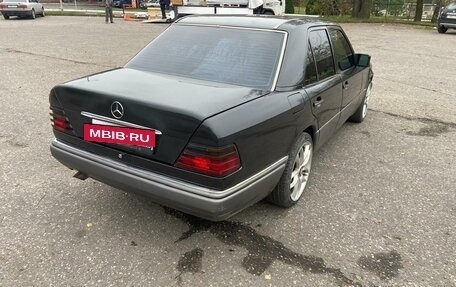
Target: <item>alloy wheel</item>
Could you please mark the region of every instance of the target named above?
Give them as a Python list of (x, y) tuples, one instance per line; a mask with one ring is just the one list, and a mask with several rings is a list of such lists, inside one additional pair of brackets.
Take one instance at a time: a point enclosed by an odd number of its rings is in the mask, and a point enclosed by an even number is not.
[(299, 150), (297, 154), (295, 159), (292, 174), (291, 172), (290, 189), (291, 199), (294, 201), (298, 201), (302, 194), (307, 184), (310, 173), (312, 158), (312, 143), (307, 140)]
[(370, 83), (366, 92), (366, 93), (363, 106), (362, 117), (364, 118), (366, 116), (367, 112), (368, 104), (371, 93), (372, 87), (372, 83)]

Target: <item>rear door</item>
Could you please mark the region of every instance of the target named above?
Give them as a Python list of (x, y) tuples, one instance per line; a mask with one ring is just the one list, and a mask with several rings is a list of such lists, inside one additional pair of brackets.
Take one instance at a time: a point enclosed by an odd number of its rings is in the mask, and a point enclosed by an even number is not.
[(41, 12), (41, 6), (38, 2), (38, 0), (30, 0), (28, 1), (30, 8), (34, 9), (34, 10), (36, 14), (40, 14)]
[(341, 117), (339, 123), (339, 127), (351, 116), (358, 107), (362, 88), (363, 78), (363, 68), (355, 65), (355, 59), (353, 50), (346, 36), (340, 28), (335, 26), (328, 29), (330, 37), (334, 55), (337, 73), (339, 73), (341, 77), (343, 90), (341, 106)]
[(27, 2), (28, 6), (30, 9), (31, 11), (32, 9), (35, 10), (36, 13), (39, 13), (38, 9), (37, 11), (36, 2), (34, 2), (38, 0), (28, 0)]
[(335, 131), (339, 119), (342, 96), (342, 83), (340, 75), (336, 73), (332, 50), (330, 44), (328, 32), (325, 28), (310, 29), (309, 37), (305, 84), (305, 90), (311, 101), (313, 114), (317, 119), (319, 128), (320, 140), (321, 144), (325, 142)]

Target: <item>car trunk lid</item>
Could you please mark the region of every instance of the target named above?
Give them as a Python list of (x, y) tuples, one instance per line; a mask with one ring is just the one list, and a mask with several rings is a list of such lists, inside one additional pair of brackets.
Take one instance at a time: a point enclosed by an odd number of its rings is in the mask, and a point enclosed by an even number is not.
[[(125, 126), (152, 129), (156, 130), (156, 147), (152, 150), (143, 147), (108, 145), (114, 148), (170, 164), (174, 163), (202, 121), (209, 117), (264, 95), (269, 92), (245, 87), (230, 85), (146, 72), (133, 69), (121, 68), (72, 81), (54, 88), (59, 104), (67, 116), (76, 136), (82, 138), (84, 133), (84, 124), (114, 124)], [(113, 115), (111, 109), (114, 102), (120, 103), (123, 108), (123, 115), (117, 120)]]

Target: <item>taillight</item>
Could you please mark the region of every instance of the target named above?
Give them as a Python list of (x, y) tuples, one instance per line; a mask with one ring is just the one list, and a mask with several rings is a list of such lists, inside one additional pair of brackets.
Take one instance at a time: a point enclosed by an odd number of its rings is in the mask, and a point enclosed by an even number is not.
[(23, 4), (21, 4), (16, 7), (20, 8), (27, 8), (27, 5)]
[(179, 158), (175, 165), (176, 167), (188, 170), (207, 175), (218, 177), (224, 177), (238, 170), (241, 166), (239, 155), (235, 145), (230, 145), (223, 147), (208, 147), (190, 144), (189, 144)]
[(62, 132), (71, 133), (73, 132), (73, 128), (70, 123), (63, 110), (51, 106), (50, 111), (50, 115), (51, 123), (54, 129), (55, 129)]
[(0, 9), (1, 9), (8, 7), (4, 4), (0, 4)]
[(447, 12), (445, 8), (446, 7), (442, 7), (439, 12), (440, 12), (439, 15), (440, 17), (444, 16), (442, 17), (446, 17)]

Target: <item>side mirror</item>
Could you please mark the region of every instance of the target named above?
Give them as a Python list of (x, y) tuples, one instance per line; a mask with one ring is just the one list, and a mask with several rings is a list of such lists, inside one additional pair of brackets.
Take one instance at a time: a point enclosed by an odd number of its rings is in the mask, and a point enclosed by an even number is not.
[(355, 54), (355, 62), (357, 66), (364, 67), (369, 67), (370, 63), (371, 56), (364, 54)]

